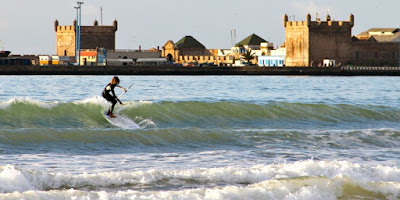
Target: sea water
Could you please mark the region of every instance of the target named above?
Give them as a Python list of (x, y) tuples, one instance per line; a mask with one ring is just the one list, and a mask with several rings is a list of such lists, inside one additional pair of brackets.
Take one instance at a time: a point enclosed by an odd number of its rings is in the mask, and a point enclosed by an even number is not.
[[(116, 105), (115, 113), (129, 118), (139, 125), (140, 129), (126, 129), (110, 124), (101, 113), (110, 105), (100, 95), (112, 76), (0, 76), (0, 199), (189, 199), (325, 199), (400, 199), (400, 77), (327, 77), (285, 76), (120, 76), (122, 86), (135, 85), (120, 98), (124, 105)], [(117, 95), (123, 92), (116, 87)]]

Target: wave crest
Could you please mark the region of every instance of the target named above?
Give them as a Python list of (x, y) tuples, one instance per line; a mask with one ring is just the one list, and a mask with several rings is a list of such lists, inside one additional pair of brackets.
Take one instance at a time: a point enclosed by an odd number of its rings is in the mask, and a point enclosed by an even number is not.
[[(396, 167), (382, 166), (365, 166), (344, 161), (319, 161), (307, 160), (284, 164), (259, 165), (247, 168), (231, 167), (200, 169), (172, 170), (160, 171), (156, 170), (140, 171), (106, 172), (91, 174), (84, 174), (45, 173), (34, 171), (19, 170), (13, 166), (8, 165), (0, 167), (0, 186), (1, 193), (7, 193), (20, 194), (29, 190), (55, 190), (71, 189), (84, 191), (88, 188), (97, 188), (108, 191), (117, 190), (121, 193), (131, 194), (135, 193), (146, 196), (152, 193), (157, 197), (163, 192), (155, 194), (151, 191), (153, 187), (166, 187), (170, 190), (163, 195), (172, 195), (176, 193), (171, 188), (189, 187), (196, 185), (194, 189), (181, 190), (181, 195), (202, 194), (198, 197), (204, 198), (213, 193), (220, 199), (227, 199), (251, 194), (255, 197), (265, 197), (264, 193), (274, 199), (282, 199), (290, 196), (299, 198), (314, 197), (309, 194), (330, 198), (345, 197), (349, 198), (354, 197), (399, 197), (400, 170)], [(140, 189), (141, 191), (134, 192), (129, 189)], [(10, 174), (4, 178), (5, 173)], [(198, 193), (200, 189), (203, 193)]]
[[(115, 111), (132, 119), (146, 119), (151, 121), (159, 127), (166, 128), (198, 127), (203, 128), (229, 128), (233, 127), (248, 128), (281, 128), (324, 127), (358, 127), (365, 128), (366, 123), (370, 127), (380, 128), (378, 126), (390, 127), (400, 122), (400, 109), (392, 107), (368, 105), (354, 105), (340, 104), (336, 105), (322, 104), (312, 104), (277, 102), (266, 104), (256, 104), (240, 102), (162, 102), (156, 103), (145, 101), (127, 101), (124, 106), (117, 105)], [(63, 128), (69, 128), (74, 127), (83, 128), (104, 127), (104, 121), (100, 113), (108, 108), (109, 104), (102, 97), (97, 96), (87, 99), (70, 103), (50, 102), (42, 102), (29, 99), (13, 99), (0, 103), (0, 128), (38, 128), (42, 127)]]

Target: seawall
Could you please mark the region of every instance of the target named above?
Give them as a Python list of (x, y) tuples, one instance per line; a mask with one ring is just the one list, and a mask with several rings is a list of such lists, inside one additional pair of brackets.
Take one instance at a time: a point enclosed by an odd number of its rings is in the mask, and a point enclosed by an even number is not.
[(0, 75), (288, 75), (333, 76), (400, 76), (400, 67), (332, 67), (328, 68), (322, 67), (259, 67), (255, 66), (237, 67), (192, 67), (170, 66), (37, 66), (15, 65), (8, 66), (0, 66)]

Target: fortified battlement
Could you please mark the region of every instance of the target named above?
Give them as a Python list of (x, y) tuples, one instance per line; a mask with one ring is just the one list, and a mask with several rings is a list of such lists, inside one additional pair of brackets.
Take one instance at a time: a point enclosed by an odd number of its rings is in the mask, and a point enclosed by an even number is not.
[[(81, 49), (89, 49), (104, 48), (108, 50), (115, 50), (115, 33), (118, 28), (118, 22), (114, 19), (113, 25), (105, 26), (99, 26), (97, 20), (95, 20), (92, 26), (81, 26)], [(55, 20), (54, 25), (54, 29), (56, 33), (57, 37), (57, 55), (62, 56), (74, 56), (75, 54), (76, 24), (76, 20), (74, 20), (73, 25), (60, 26), (58, 20)]]
[(115, 30), (114, 26), (81, 26), (81, 33), (84, 34), (86, 32), (104, 32), (102, 33), (110, 32), (114, 33), (115, 31)]
[(284, 15), (283, 20), (283, 24), (285, 28), (286, 35), (286, 39), (285, 43), (286, 47), (286, 66), (314, 66), (319, 65), (327, 58), (336, 60), (339, 63), (343, 62), (345, 55), (341, 54), (347, 54), (351, 46), (352, 37), (351, 32), (354, 25), (354, 17), (351, 13), (349, 17), (349, 21), (333, 21), (330, 15), (326, 15), (326, 21), (322, 21), (318, 18), (314, 21), (311, 20), (311, 15), (307, 13), (305, 21), (289, 21), (287, 15)]
[[(81, 31), (91, 31), (95, 30), (102, 31), (113, 31), (113, 32), (117, 31), (118, 27), (118, 23), (115, 19), (112, 26), (98, 26), (98, 22), (96, 19), (93, 26), (81, 26)], [(76, 27), (76, 20), (74, 20), (73, 25), (68, 25), (60, 26), (58, 20), (55, 20), (54, 24), (54, 28), (55, 32), (64, 31), (75, 31)]]
[[(286, 14), (283, 18), (283, 24), (285, 28), (285, 38), (286, 56), (285, 60), (286, 66), (303, 66), (307, 67), (318, 66), (323, 66), (323, 60), (327, 59), (331, 60), (335, 60), (338, 65), (346, 64), (349, 65), (377, 65), (381, 66), (385, 65), (394, 66), (398, 65), (399, 61), (399, 43), (379, 42), (375, 39), (368, 40), (370, 36), (362, 41), (358, 40), (352, 36), (352, 28), (354, 25), (354, 14), (349, 15), (348, 21), (333, 21), (330, 15), (326, 15), (326, 21), (322, 21), (318, 18), (314, 21), (311, 20), (311, 15), (307, 13), (305, 21), (289, 21)], [(393, 29), (381, 30), (383, 29), (373, 29), (368, 31), (377, 34), (379, 38), (383, 35), (388, 35), (397, 30)]]
[(317, 17), (316, 21), (311, 21), (311, 15), (307, 13), (306, 20), (304, 21), (290, 21), (289, 22), (288, 17), (285, 13), (283, 20), (283, 23), (284, 27), (301, 27), (306, 26), (312, 28), (337, 28), (341, 27), (348, 28), (352, 28), (354, 25), (354, 16), (352, 13), (349, 17), (349, 21), (332, 21), (330, 15), (327, 15), (326, 20), (327, 21), (322, 21), (318, 18)]
[(56, 32), (61, 31), (75, 31), (75, 26), (59, 26), (55, 27)]

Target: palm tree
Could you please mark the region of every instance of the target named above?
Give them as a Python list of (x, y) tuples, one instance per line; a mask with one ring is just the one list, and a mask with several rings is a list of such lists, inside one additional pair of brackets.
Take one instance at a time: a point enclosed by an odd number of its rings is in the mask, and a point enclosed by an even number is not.
[(247, 49), (245, 53), (242, 55), (244, 60), (246, 60), (249, 65), (251, 62), (249, 62), (255, 58), (254, 54), (256, 53), (254, 53), (249, 49)]

